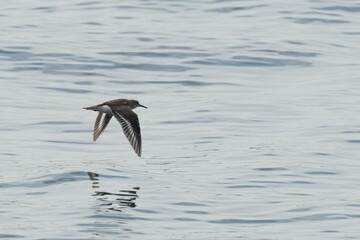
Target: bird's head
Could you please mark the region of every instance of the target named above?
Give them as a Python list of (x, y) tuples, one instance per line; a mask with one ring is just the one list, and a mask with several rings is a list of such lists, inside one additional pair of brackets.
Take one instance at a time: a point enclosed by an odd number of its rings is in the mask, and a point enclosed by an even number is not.
[(139, 107), (148, 108), (145, 106), (140, 104), (139, 101), (135, 100), (129, 100), (128, 104), (131, 109), (136, 109), (134, 108)]

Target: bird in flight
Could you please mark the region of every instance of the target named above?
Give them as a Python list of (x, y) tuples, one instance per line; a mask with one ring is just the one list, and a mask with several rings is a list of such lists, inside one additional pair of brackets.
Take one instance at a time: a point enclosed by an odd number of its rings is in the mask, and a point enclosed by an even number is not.
[(95, 122), (93, 133), (93, 141), (95, 142), (106, 127), (113, 116), (117, 119), (121, 126), (125, 135), (138, 156), (141, 157), (142, 146), (141, 137), (140, 126), (137, 114), (131, 110), (137, 107), (141, 107), (148, 108), (140, 104), (137, 100), (127, 99), (115, 99), (100, 104), (88, 107), (84, 107), (84, 109), (89, 110), (97, 111), (99, 112)]

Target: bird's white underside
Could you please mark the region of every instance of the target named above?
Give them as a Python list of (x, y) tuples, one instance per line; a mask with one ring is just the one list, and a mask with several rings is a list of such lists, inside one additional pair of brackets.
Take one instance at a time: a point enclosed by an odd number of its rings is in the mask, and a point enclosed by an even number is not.
[(107, 105), (103, 105), (99, 107), (98, 110), (98, 111), (108, 114), (113, 114), (111, 108)]

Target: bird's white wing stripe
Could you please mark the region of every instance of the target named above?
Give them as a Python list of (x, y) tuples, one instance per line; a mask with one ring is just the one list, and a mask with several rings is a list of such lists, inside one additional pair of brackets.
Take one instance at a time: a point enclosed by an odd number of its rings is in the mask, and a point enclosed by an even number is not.
[(98, 117), (96, 119), (94, 127), (93, 140), (96, 141), (97, 139), (105, 129), (110, 120), (112, 116), (112, 115), (101, 113), (103, 112), (99, 112)]

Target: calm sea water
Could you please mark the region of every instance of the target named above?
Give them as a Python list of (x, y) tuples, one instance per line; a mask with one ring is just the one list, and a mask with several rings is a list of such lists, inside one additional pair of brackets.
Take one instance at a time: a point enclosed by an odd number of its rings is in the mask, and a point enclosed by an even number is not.
[[(17, 0), (2, 3), (0, 14), (0, 92), (1, 96), (0, 137), (0, 238), (9, 239), (282, 239), (360, 239), (360, 110), (360, 1), (354, 1), (168, 1), (105, 1), (65, 0), (61, 1)], [(143, 138), (143, 158), (138, 158), (124, 136), (119, 124), (114, 119), (96, 143), (92, 143), (92, 129), (97, 114), (81, 108), (116, 98), (135, 98), (149, 109), (136, 109), (140, 119)]]

